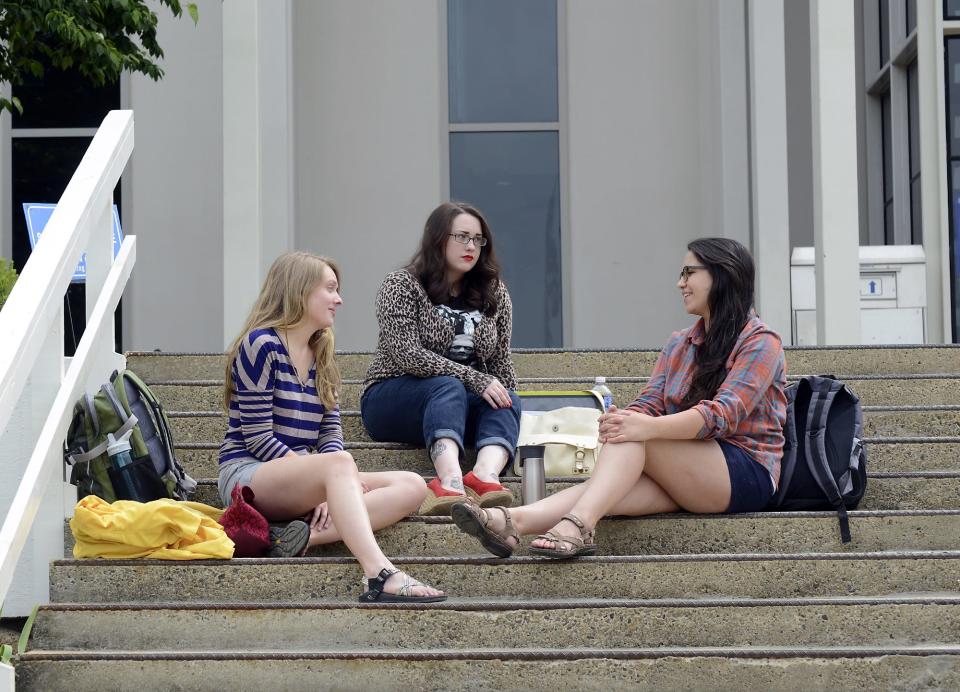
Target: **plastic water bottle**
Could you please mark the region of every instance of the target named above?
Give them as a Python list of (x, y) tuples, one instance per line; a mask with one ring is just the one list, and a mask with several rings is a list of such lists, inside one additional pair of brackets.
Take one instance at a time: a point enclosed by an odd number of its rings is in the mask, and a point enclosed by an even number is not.
[(129, 440), (133, 430), (130, 430), (118, 439), (114, 437), (112, 433), (108, 433), (107, 440), (108, 444), (107, 452), (114, 467), (118, 472), (117, 477), (120, 481), (122, 487), (114, 488), (119, 499), (136, 499), (137, 492), (128, 474), (122, 473), (122, 469), (132, 463), (131, 446)]
[(613, 403), (612, 391), (606, 386), (606, 380), (604, 376), (597, 376), (592, 390), (601, 396), (603, 400), (604, 410), (607, 412)]

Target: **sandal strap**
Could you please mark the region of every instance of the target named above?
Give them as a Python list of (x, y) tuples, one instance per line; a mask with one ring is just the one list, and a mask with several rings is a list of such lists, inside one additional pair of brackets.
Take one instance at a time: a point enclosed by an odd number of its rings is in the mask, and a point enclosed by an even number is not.
[(584, 522), (577, 516), (571, 513), (569, 513), (562, 516), (561, 520), (566, 520), (575, 525), (579, 529), (581, 536), (581, 540), (593, 538), (594, 530), (587, 530)]
[(395, 569), (391, 570), (387, 568), (383, 568), (377, 576), (366, 579), (368, 591), (372, 594), (374, 599), (378, 598), (380, 594), (384, 592), (385, 583), (390, 577), (399, 572), (399, 570)]
[(413, 578), (409, 575), (403, 572), (403, 582), (397, 592), (397, 595), (402, 596), (408, 596), (411, 590), (418, 587), (426, 587), (423, 583)]
[[(550, 531), (537, 537), (538, 540), (545, 540), (553, 542), (555, 546), (554, 550), (562, 552), (574, 552), (572, 551), (584, 548), (584, 541), (582, 537), (570, 536), (566, 536)], [(566, 549), (561, 546), (562, 543), (566, 543), (572, 548)]]
[[(480, 510), (483, 512), (489, 512), (490, 509), (499, 509), (503, 514), (505, 522), (505, 526), (503, 530), (505, 537), (515, 539), (519, 545), (520, 540), (518, 534), (513, 525), (509, 510), (502, 506), (496, 506), (491, 508), (484, 508)], [(485, 527), (488, 527), (491, 520), (489, 514), (485, 514), (484, 519), (484, 523)], [(490, 531), (495, 531), (491, 527)]]

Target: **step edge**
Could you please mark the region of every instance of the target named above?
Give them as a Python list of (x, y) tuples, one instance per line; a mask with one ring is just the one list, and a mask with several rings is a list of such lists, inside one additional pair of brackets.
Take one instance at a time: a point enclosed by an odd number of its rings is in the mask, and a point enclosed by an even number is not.
[(528, 610), (543, 611), (597, 609), (645, 609), (752, 608), (807, 607), (811, 608), (830, 607), (858, 608), (868, 606), (882, 607), (899, 606), (960, 606), (960, 593), (943, 595), (933, 594), (779, 598), (674, 598), (652, 599), (542, 599), (488, 600), (452, 599), (445, 602), (428, 604), (384, 604), (329, 600), (306, 603), (294, 601), (277, 601), (264, 603), (238, 602), (207, 602), (185, 603), (155, 602), (127, 602), (105, 603), (63, 602), (41, 605), (38, 612), (191, 611), (240, 611), (365, 610), (381, 611), (386, 610), (499, 611)]
[(16, 660), (23, 663), (46, 661), (144, 661), (148, 660), (197, 661), (330, 660), (438, 661), (449, 660), (492, 660), (515, 661), (604, 659), (633, 660), (668, 658), (782, 659), (803, 658), (808, 659), (875, 658), (894, 656), (960, 656), (960, 645), (945, 645), (835, 647), (675, 647), (602, 649), (598, 648), (528, 649), (474, 649), (342, 650), (291, 651), (287, 652), (255, 651), (242, 652), (220, 651), (181, 652), (173, 651), (110, 651), (102, 652), (35, 650), (20, 654)]

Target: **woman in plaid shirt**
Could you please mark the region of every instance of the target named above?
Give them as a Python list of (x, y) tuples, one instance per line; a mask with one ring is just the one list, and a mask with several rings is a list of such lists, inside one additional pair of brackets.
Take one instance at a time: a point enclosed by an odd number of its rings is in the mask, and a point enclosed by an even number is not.
[(452, 515), (456, 524), (497, 556), (506, 557), (519, 545), (519, 535), (540, 534), (531, 544), (530, 553), (559, 558), (594, 554), (597, 549), (593, 539), (595, 524), (605, 515), (638, 516), (682, 510), (695, 513), (752, 512), (765, 508), (779, 480), (786, 412), (784, 354), (779, 336), (760, 321), (753, 309), (755, 264), (746, 248), (732, 239), (706, 238), (690, 242), (677, 283), (686, 311), (700, 318), (693, 326), (673, 334), (660, 355), (647, 387), (625, 410), (612, 406), (600, 419), (600, 438), (604, 445), (591, 479), (532, 504), (510, 510), (498, 507), (484, 510), (468, 502), (455, 505)]

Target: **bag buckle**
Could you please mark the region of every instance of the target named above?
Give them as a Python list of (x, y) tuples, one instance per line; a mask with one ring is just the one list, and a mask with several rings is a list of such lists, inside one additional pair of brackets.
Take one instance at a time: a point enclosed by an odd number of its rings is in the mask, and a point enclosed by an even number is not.
[(584, 462), (585, 458), (585, 452), (583, 447), (578, 446), (574, 455), (575, 461), (574, 472), (578, 474), (582, 474), (587, 472), (585, 466)]

